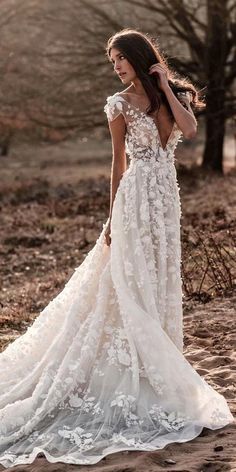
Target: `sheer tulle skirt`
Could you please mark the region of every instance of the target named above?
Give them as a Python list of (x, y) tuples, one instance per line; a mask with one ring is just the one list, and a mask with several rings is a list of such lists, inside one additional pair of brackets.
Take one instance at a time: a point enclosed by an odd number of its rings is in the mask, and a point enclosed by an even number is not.
[(105, 225), (94, 247), (74, 273), (60, 294), (51, 301), (25, 333), (6, 348), (0, 355), (0, 463), (6, 467), (33, 462), (39, 452), (43, 452), (50, 463), (59, 461), (75, 464), (94, 464), (107, 454), (125, 450), (156, 450), (171, 442), (183, 442), (195, 438), (205, 426), (214, 430), (234, 421), (224, 396), (218, 393), (200, 377), (183, 356), (182, 305), (180, 266), (180, 206), (174, 165), (170, 163), (169, 172), (133, 161), (122, 179), (114, 202), (112, 224), (112, 244), (107, 248), (104, 238)]

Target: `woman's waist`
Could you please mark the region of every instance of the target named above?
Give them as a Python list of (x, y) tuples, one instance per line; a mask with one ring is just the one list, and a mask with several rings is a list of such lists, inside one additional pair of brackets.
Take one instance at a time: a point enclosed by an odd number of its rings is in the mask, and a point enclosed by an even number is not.
[(172, 167), (175, 167), (175, 158), (174, 154), (167, 153), (156, 153), (146, 154), (140, 153), (134, 152), (136, 153), (131, 153), (127, 154), (128, 159), (130, 160), (130, 164), (132, 163), (139, 166), (143, 167), (147, 166), (150, 167), (155, 166), (156, 169), (160, 168), (161, 169), (166, 168), (168, 169)]
[(173, 164), (175, 159), (174, 158), (174, 152), (170, 149), (162, 149), (161, 146), (155, 149), (149, 148), (139, 148), (141, 147), (133, 148), (126, 148), (126, 152), (130, 160), (139, 161), (139, 160), (152, 163), (158, 162), (161, 165), (166, 165), (164, 164), (169, 163)]
[(159, 180), (162, 180), (175, 181), (177, 176), (175, 163), (175, 159), (168, 159), (164, 157), (161, 160), (156, 158), (156, 156), (152, 156), (151, 158), (147, 159), (141, 159), (136, 157), (134, 158), (129, 155), (130, 159), (127, 170), (129, 175), (135, 177), (139, 177), (145, 180), (155, 175)]

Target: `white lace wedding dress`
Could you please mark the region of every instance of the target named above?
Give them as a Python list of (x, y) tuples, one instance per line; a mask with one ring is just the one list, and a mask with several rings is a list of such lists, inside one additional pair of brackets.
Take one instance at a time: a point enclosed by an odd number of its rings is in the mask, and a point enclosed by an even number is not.
[(182, 307), (180, 265), (180, 210), (179, 193), (174, 162), (174, 150), (182, 134), (175, 123), (165, 149), (163, 149), (154, 119), (127, 102), (121, 94), (117, 93), (108, 98), (104, 109), (111, 121), (122, 112), (127, 123), (126, 150), (130, 160), (129, 165), (121, 180), (114, 202), (111, 229), (112, 245), (107, 247), (104, 237), (106, 223), (95, 245), (82, 264), (78, 267), (59, 295), (50, 302), (24, 334), (11, 343), (0, 355), (0, 464), (6, 467), (33, 462), (39, 452), (43, 452), (49, 461), (77, 464), (94, 464), (110, 453), (125, 450), (153, 451), (173, 442), (185, 442), (199, 435), (203, 428), (218, 429), (234, 421), (225, 398), (204, 381), (186, 360), (183, 354)]

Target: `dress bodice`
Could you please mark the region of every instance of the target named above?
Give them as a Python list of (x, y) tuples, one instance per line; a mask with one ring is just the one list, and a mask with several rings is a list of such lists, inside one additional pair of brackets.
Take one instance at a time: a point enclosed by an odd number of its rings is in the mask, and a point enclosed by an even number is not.
[(150, 160), (173, 159), (174, 155), (174, 151), (182, 135), (182, 131), (178, 127), (176, 121), (174, 124), (164, 149), (162, 146), (160, 136), (155, 122), (153, 117), (144, 112), (140, 109), (127, 101), (119, 92), (118, 92), (113, 95), (107, 97), (107, 102), (104, 108), (108, 118), (108, 120), (112, 121), (121, 113), (123, 114), (126, 125), (125, 146), (125, 151), (131, 160), (135, 160), (139, 159), (146, 160)]

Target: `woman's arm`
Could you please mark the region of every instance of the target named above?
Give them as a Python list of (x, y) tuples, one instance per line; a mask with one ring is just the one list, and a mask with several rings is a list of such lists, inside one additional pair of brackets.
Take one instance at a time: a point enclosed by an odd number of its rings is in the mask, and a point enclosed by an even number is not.
[(176, 97), (169, 85), (164, 88), (164, 92), (171, 108), (173, 114), (176, 122), (180, 130), (182, 131), (185, 138), (192, 138), (196, 135), (197, 129), (197, 122), (190, 105), (190, 102), (187, 96), (181, 97), (180, 101)]
[(182, 105), (174, 94), (168, 83), (166, 70), (162, 65), (158, 63), (151, 66), (149, 70), (149, 74), (157, 74), (158, 76), (159, 87), (165, 94), (170, 106), (176, 122), (179, 128), (182, 132), (185, 138), (192, 138), (196, 135), (197, 129), (197, 122), (193, 112), (190, 105), (190, 102), (187, 97), (181, 97)]
[(105, 234), (107, 245), (110, 245), (111, 241), (110, 234), (110, 226), (112, 214), (113, 205), (115, 197), (121, 178), (127, 167), (126, 157), (125, 150), (125, 140), (126, 126), (124, 118), (121, 113), (115, 120), (111, 121), (109, 119), (109, 126), (112, 142), (112, 164), (111, 169), (110, 192), (110, 203), (109, 220), (107, 228)]

